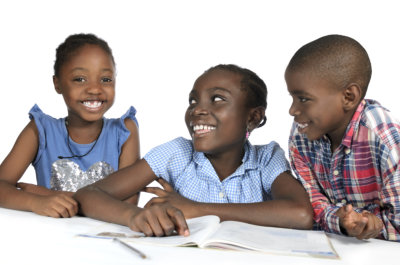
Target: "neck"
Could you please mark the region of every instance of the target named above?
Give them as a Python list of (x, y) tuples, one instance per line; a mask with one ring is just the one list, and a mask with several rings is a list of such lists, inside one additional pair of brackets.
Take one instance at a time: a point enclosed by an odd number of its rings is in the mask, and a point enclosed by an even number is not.
[(93, 122), (89, 122), (75, 121), (67, 116), (66, 121), (66, 127), (69, 137), (75, 142), (81, 144), (88, 144), (93, 142), (98, 138), (101, 133), (101, 132), (103, 125), (103, 119), (98, 120)]
[(348, 112), (345, 116), (342, 123), (342, 126), (340, 126), (333, 131), (328, 134), (327, 135), (331, 142), (331, 151), (333, 154), (335, 150), (339, 147), (342, 142), (344, 136), (346, 132), (348, 126), (353, 117), (355, 110), (354, 111)]
[(206, 154), (206, 158), (207, 157), (214, 168), (220, 180), (222, 181), (236, 171), (236, 170), (242, 163), (242, 159), (244, 155), (244, 148), (240, 149), (242, 150), (236, 150), (229, 152), (225, 152), (217, 154)]

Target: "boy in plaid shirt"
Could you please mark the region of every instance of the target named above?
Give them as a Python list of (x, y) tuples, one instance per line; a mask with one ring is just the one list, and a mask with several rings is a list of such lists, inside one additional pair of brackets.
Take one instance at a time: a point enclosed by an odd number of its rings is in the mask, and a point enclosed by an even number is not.
[(339, 35), (328, 35), (306, 44), (295, 53), (288, 65), (285, 74), (288, 91), (294, 100), (288, 113), (295, 117), (289, 140), (289, 155), (292, 168), (308, 192), (314, 211), (314, 219), (317, 226), (328, 232), (353, 236), (359, 239), (378, 238), (400, 242), (400, 124), (391, 113), (375, 101), (364, 99), (372, 72), (368, 54), (358, 42), (351, 38)]

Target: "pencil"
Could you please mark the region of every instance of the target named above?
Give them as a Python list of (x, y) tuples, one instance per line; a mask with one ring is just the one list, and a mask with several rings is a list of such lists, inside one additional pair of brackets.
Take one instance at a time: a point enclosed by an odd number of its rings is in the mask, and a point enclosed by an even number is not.
[(144, 253), (130, 245), (124, 242), (118, 238), (113, 238), (113, 241), (116, 242), (117, 242), (131, 250), (137, 254), (143, 259), (146, 259), (147, 257)]

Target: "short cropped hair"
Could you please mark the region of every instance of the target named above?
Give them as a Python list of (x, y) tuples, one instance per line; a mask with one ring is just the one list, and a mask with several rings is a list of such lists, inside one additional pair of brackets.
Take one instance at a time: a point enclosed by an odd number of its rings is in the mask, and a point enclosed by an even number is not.
[(341, 89), (352, 83), (356, 83), (360, 86), (362, 94), (362, 98), (364, 98), (372, 75), (372, 69), (370, 60), (368, 54), (361, 44), (355, 40), (349, 37), (341, 35), (328, 35), (317, 39), (303, 46), (294, 54), (287, 67), (287, 71), (300, 71), (304, 70), (311, 71), (319, 77), (334, 83), (340, 89)]
[(74, 34), (67, 37), (64, 42), (59, 45), (56, 50), (56, 57), (54, 65), (54, 75), (59, 78), (60, 69), (64, 63), (65, 63), (69, 60), (71, 55), (72, 55), (82, 47), (87, 44), (96, 45), (105, 51), (111, 58), (115, 67), (115, 63), (112, 51), (107, 42), (93, 34), (89, 33), (90, 34), (79, 33), (81, 34)]
[[(257, 74), (250, 70), (233, 64), (220, 64), (206, 70), (205, 73), (211, 72), (215, 70), (222, 70), (237, 74), (242, 76), (241, 83), (241, 89), (245, 90), (248, 94), (247, 101), (247, 106), (252, 107), (256, 107), (260, 106), (266, 109), (267, 107), (267, 87), (265, 83)], [(264, 125), (266, 121), (265, 115), (262, 121), (259, 126), (260, 127)]]

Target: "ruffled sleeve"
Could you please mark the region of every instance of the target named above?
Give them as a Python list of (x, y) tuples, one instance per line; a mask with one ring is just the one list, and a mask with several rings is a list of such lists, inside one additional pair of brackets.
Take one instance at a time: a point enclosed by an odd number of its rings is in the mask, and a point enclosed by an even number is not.
[(168, 182), (176, 189), (176, 183), (181, 176), (183, 176), (183, 172), (188, 166), (192, 160), (193, 148), (192, 142), (182, 137), (180, 137), (160, 145), (151, 149), (144, 157), (144, 158), (151, 168), (155, 175), (164, 179)]
[(38, 130), (39, 134), (39, 142), (38, 151), (34, 162), (32, 163), (36, 163), (40, 158), (42, 154), (46, 147), (46, 136), (44, 126), (45, 128), (44, 120), (44, 116), (47, 114), (44, 114), (40, 108), (39, 108), (36, 103), (31, 109), (29, 112), (29, 118), (34, 121)]
[(136, 114), (136, 110), (132, 105), (125, 114), (121, 116), (121, 117), (119, 120), (120, 134), (119, 141), (119, 151), (128, 138), (130, 134), (130, 131), (126, 127), (124, 122), (126, 118), (128, 118), (134, 121), (137, 126), (139, 126), (138, 123), (138, 122), (135, 116)]
[(267, 145), (263, 146), (259, 151), (258, 158), (260, 168), (263, 170), (263, 188), (269, 193), (271, 192), (271, 188), (273, 183), (277, 177), (281, 174), (286, 171), (290, 171), (290, 166), (285, 156), (284, 150), (280, 147), (278, 143), (272, 141)]

